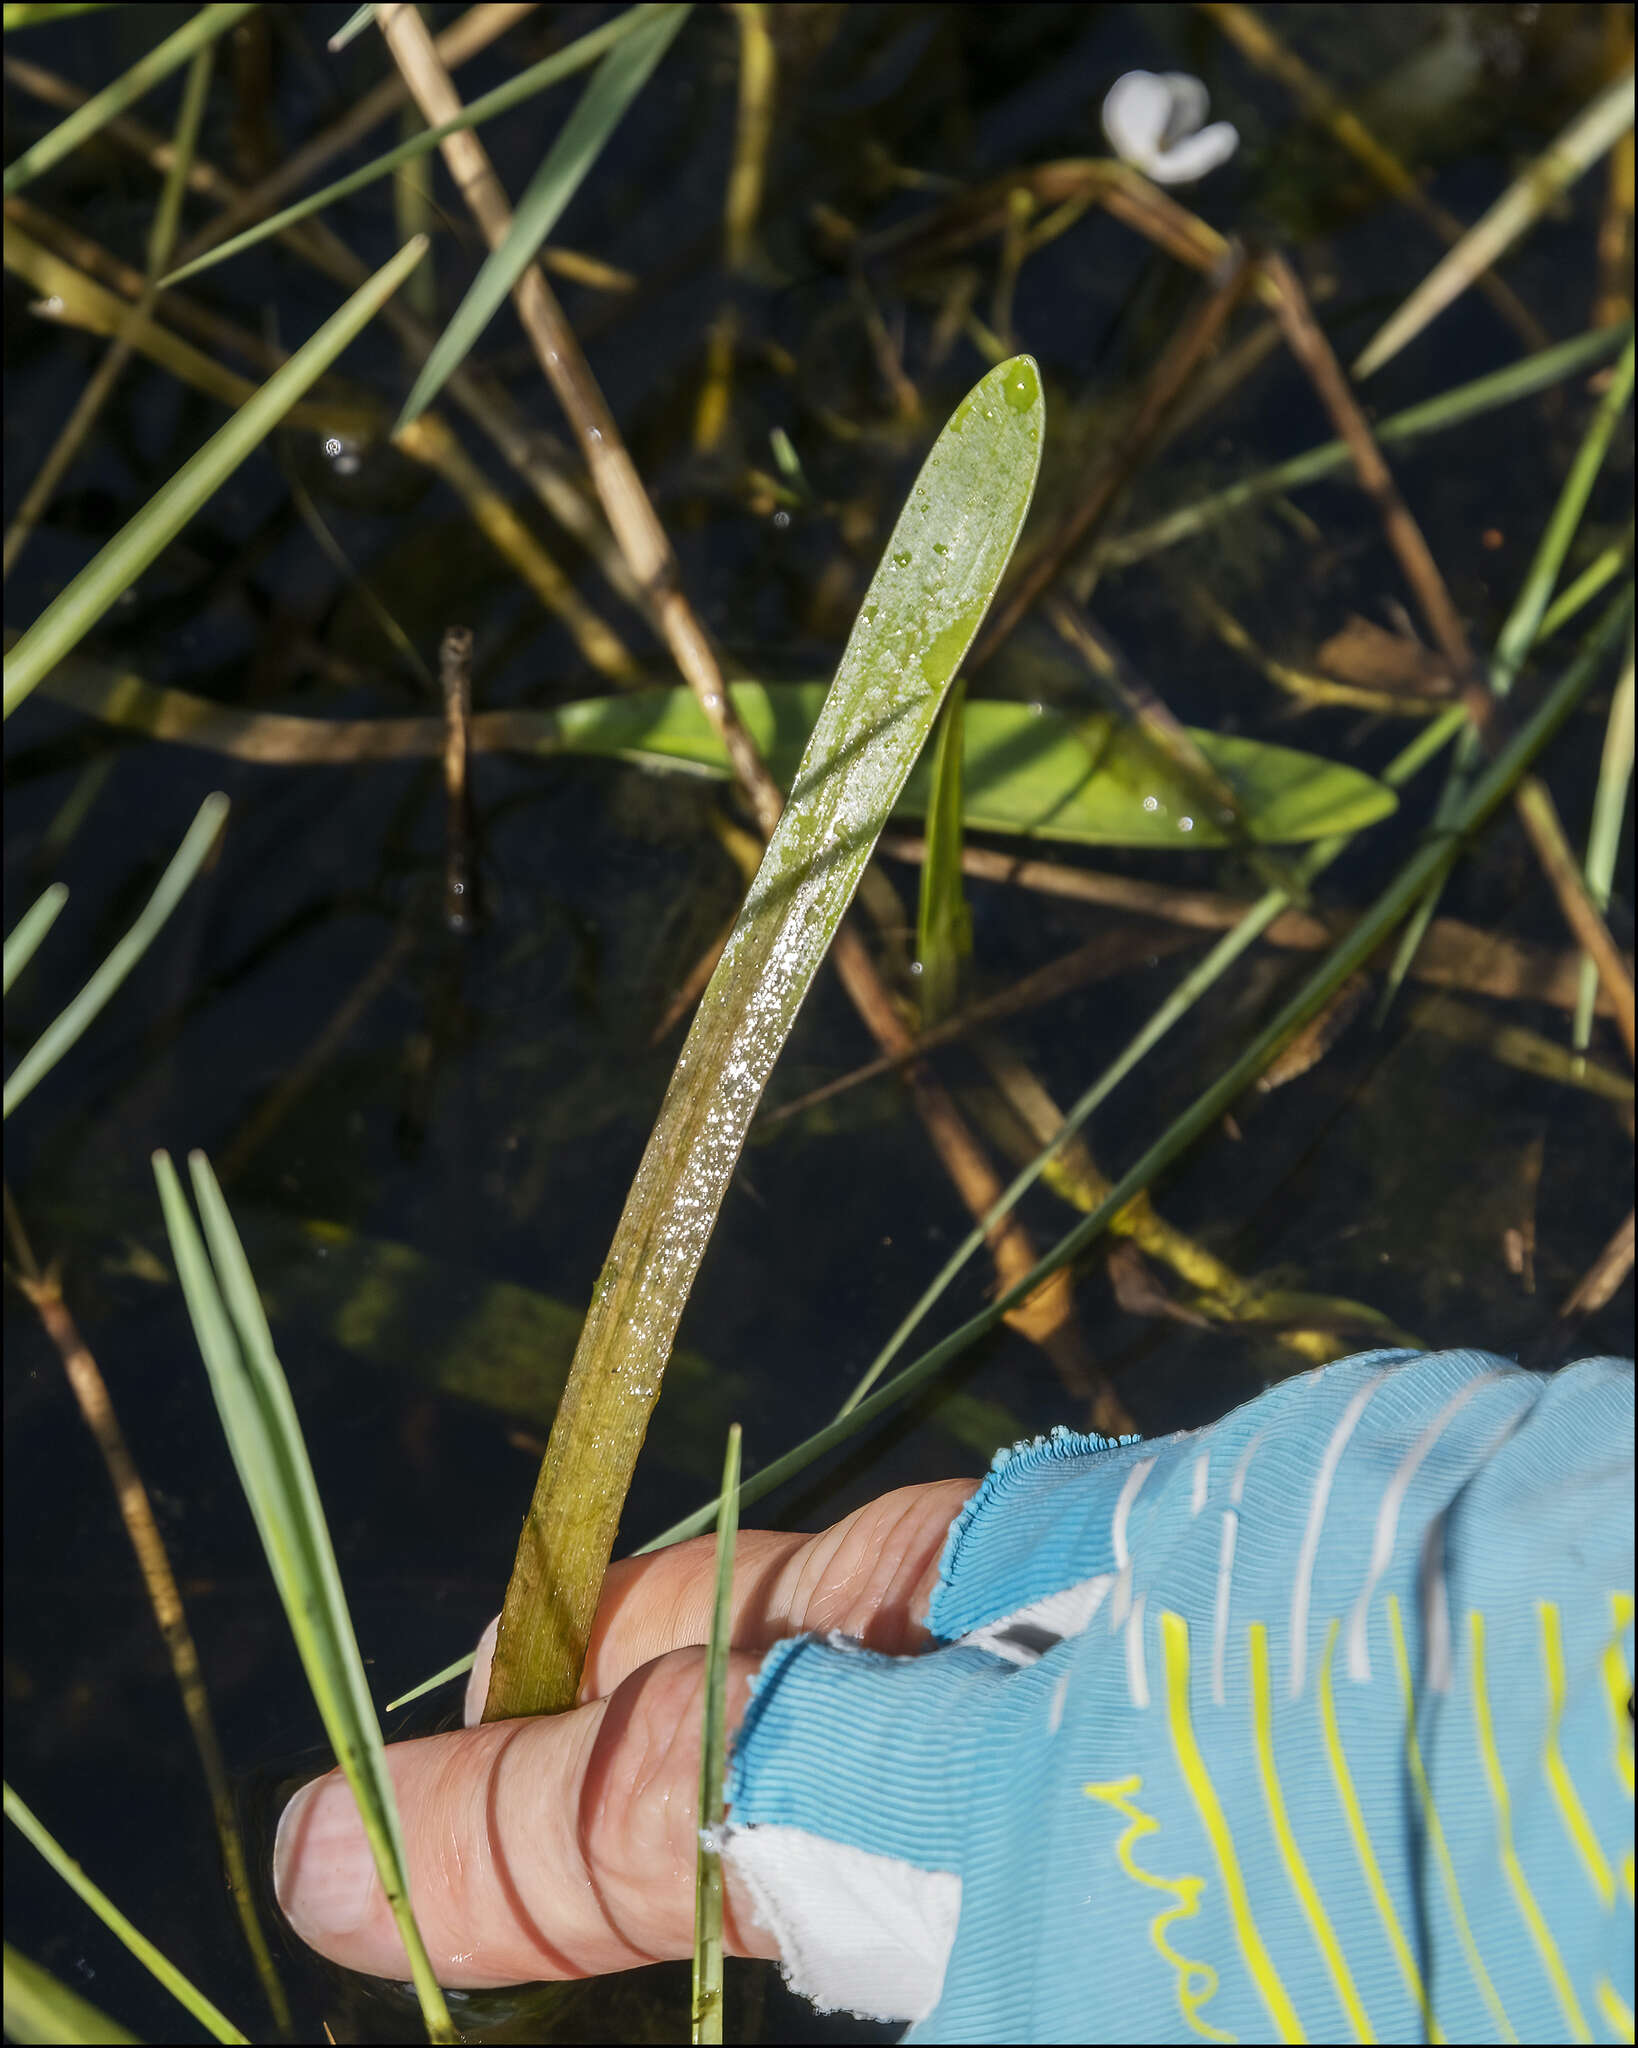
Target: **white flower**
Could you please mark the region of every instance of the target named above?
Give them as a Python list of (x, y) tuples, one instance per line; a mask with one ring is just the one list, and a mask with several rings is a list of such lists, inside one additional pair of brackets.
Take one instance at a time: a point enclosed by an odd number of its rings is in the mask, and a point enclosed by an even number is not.
[(1194, 181), (1231, 157), (1238, 145), (1238, 131), (1227, 121), (1202, 127), (1210, 103), (1207, 89), (1199, 79), (1186, 74), (1131, 71), (1118, 79), (1107, 94), (1102, 111), (1103, 128), (1116, 154), (1162, 185)]

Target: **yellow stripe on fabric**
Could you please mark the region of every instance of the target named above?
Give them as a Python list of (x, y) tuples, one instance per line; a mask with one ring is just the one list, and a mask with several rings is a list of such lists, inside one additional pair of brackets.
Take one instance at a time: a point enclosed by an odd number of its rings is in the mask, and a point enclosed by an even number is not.
[(1615, 1767), (1629, 1801), (1634, 1793), (1633, 1723), (1630, 1707), (1632, 1683), (1621, 1639), (1633, 1619), (1634, 1603), (1631, 1595), (1616, 1592), (1611, 1597), (1614, 1636), (1604, 1652), (1601, 1664), (1615, 1745)]
[(1496, 1743), (1488, 1696), (1485, 1621), (1476, 1608), (1468, 1615), (1476, 1737), (1496, 1819), (1498, 1853), (1511, 1891), (1575, 2040), (1590, 2042), (1592, 2038), (1557, 1945), (1531, 1890), (1516, 1850), (1513, 1834), (1510, 1796)]
[(1563, 1825), (1606, 1911), (1614, 1909), (1616, 1890), (1615, 1877), (1580, 1800), (1563, 1758), (1560, 1735), (1566, 1692), (1560, 1612), (1556, 1603), (1543, 1601), (1536, 1603), (1542, 1642), (1542, 1659), (1549, 1700), (1549, 1718), (1542, 1759), (1548, 1784)]
[(1251, 1624), (1249, 1642), (1255, 1739), (1264, 1793), (1272, 1829), (1297, 1897), (1325, 1962), (1356, 2041), (1373, 2043), (1378, 2038), (1366, 2013), (1334, 1931), (1291, 1828), (1274, 1760), (1267, 1632), (1266, 1623)]
[[(1616, 1775), (1630, 1803), (1634, 1795), (1634, 1766), (1633, 1727), (1631, 1709), (1632, 1681), (1621, 1639), (1634, 1616), (1633, 1595), (1618, 1591), (1610, 1596), (1614, 1636), (1603, 1652), (1601, 1666), (1611, 1724)], [(1634, 1855), (1630, 1845), (1623, 1855), (1621, 1868), (1622, 1886), (1628, 1904), (1634, 1900)]]
[(1627, 2043), (1634, 2043), (1634, 2011), (1621, 1997), (1607, 1977), (1600, 1979), (1596, 1988), (1596, 1996), (1604, 2022), (1617, 2040)]
[(1459, 1941), (1479, 1989), (1505, 2039), (1514, 2043), (1518, 2038), (1485, 1969), (1463, 1905), (1454, 1865), (1436, 1808), (1417, 1742), (1415, 1700), (1398, 1600), (1391, 1594), (1387, 1601), (1390, 1628), (1404, 1705), (1407, 1755), (1428, 1841), (1435, 1853)]
[(1138, 1865), (1132, 1852), (1137, 1842), (1149, 1834), (1159, 1832), (1160, 1822), (1134, 1805), (1134, 1795), (1142, 1789), (1141, 1777), (1135, 1775), (1119, 1780), (1084, 1785), (1086, 1795), (1113, 1808), (1130, 1822), (1115, 1847), (1124, 1872), (1138, 1884), (1171, 1896), (1175, 1904), (1157, 1914), (1150, 1924), (1150, 1939), (1163, 1960), (1176, 1972), (1179, 2004), (1185, 2023), (1195, 2034), (1213, 2042), (1233, 2044), (1239, 2037), (1200, 2018), (1198, 2010), (1215, 1995), (1219, 1986), (1218, 1972), (1207, 1962), (1183, 1956), (1169, 1945), (1164, 1932), (1174, 1922), (1194, 1917), (1205, 1880), (1196, 1874), (1167, 1879)]
[(1370, 1895), (1407, 1987), (1419, 2008), (1429, 2041), (1442, 2044), (1446, 2037), (1437, 2022), (1414, 1954), (1397, 1917), (1389, 1891), (1374, 1852), (1340, 1738), (1332, 1685), (1334, 1658), (1341, 1622), (1334, 1617), (1330, 1624), (1320, 1670), (1319, 1695), (1325, 1745), (1340, 1803)]
[(1187, 1621), (1178, 1614), (1163, 1610), (1161, 1624), (1166, 1669), (1168, 1725), (1174, 1753), (1216, 1857), (1241, 1955), (1283, 2041), (1298, 2042), (1308, 2038), (1257, 1929), (1225, 1816), (1201, 1756), (1192, 1727), (1189, 1703), (1189, 1650)]

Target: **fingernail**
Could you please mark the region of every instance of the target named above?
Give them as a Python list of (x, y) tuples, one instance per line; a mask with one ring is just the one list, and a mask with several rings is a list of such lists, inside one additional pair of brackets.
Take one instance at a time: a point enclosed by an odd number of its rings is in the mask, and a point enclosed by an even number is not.
[(346, 1778), (336, 1775), (310, 1783), (295, 1794), (284, 1810), (277, 1829), (274, 1853), (274, 1885), (279, 1904), (298, 1936), (311, 1943), (346, 1934), (363, 1923), (371, 1909), (377, 1882), (373, 1858)]
[(479, 1640), (464, 1699), (464, 1726), (474, 1727), (482, 1722), (498, 1635), (498, 1626), (501, 1617), (497, 1615), (488, 1625)]

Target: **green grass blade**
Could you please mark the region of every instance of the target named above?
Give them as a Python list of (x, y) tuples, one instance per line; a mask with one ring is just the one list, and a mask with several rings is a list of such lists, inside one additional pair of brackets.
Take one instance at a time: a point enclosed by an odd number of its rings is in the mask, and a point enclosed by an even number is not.
[(956, 683), (940, 715), (931, 752), (931, 778), (926, 827), (927, 853), (922, 867), (918, 903), (916, 964), (920, 979), (918, 995), (923, 1029), (942, 1020), (955, 1006), (972, 947), (972, 919), (965, 892), (961, 862), (963, 838), (964, 683)]
[(366, 165), (220, 243), (161, 280), (164, 289), (240, 253), (436, 149), (448, 135), (476, 127), (535, 96), (563, 78), (585, 68), (644, 25), (649, 16), (669, 9), (640, 5), (603, 24), (469, 104), (453, 119), (420, 131)]
[(65, 884), (57, 883), (47, 888), (24, 915), (13, 932), (4, 940), (3, 963), (3, 987), (0, 993), (8, 993), (18, 975), (23, 971), (68, 900), (69, 892)]
[(6, 1118), (74, 1044), (115, 993), (159, 933), (208, 856), (229, 809), (229, 800), (219, 791), (207, 797), (140, 916), (82, 988), (29, 1049), (5, 1083), (1, 1119)]
[(190, 1175), (210, 1249), (208, 1258), (168, 1155), (156, 1153), (154, 1167), (172, 1250), (227, 1441), (294, 1636), (310, 1689), (358, 1806), (386, 1895), (402, 1936), (430, 2039), (451, 2042), (457, 2038), (414, 1920), (408, 1896), (404, 1844), (379, 1729), (319, 1497), (288, 1388), (241, 1244), (208, 1163), (199, 1152), (190, 1156)]
[(422, 366), (393, 431), (400, 432), (434, 401), (450, 374), (459, 368), (538, 251), (686, 18), (687, 6), (661, 9), (605, 56), (517, 205), (508, 233), (484, 262), (467, 293)]
[[(1632, 334), (1632, 322), (1609, 328), (1594, 329), (1390, 416), (1375, 426), (1376, 437), (1383, 446), (1404, 445), (1430, 433), (1445, 431), (1578, 375), (1614, 354)], [(1140, 529), (1114, 537), (1099, 548), (1099, 559), (1105, 567), (1127, 566), (1177, 544), (1262, 499), (1348, 470), (1353, 460), (1346, 444), (1337, 438), (1244, 479)]]
[(93, 11), (102, 11), (116, 0), (9, 0), (0, 12), (0, 27), (7, 31), (41, 24)]
[(244, 2043), (247, 2038), (134, 1926), (65, 1851), (8, 1783), (3, 1790), (4, 1814), (98, 1918), (190, 2014), (219, 2042)]
[(1043, 399), (1034, 361), (1019, 356), (989, 372), (955, 411), (927, 458), (872, 581), (779, 822), (685, 1043), (595, 1291), (548, 1447), (503, 1610), (486, 1718), (557, 1709), (574, 1701), (590, 1624), (631, 1476), (685, 1302), (768, 1075), (1005, 568), (1032, 495), (1041, 451)]
[[(1630, 632), (1625, 659), (1610, 705), (1589, 834), (1585, 870), (1589, 893), (1601, 912), (1607, 909), (1631, 783), (1634, 758), (1634, 647)], [(1599, 979), (1596, 965), (1588, 955), (1582, 956), (1571, 1044), (1579, 1054), (1589, 1045)]]
[(1536, 161), (1527, 166), (1486, 214), (1446, 253), (1361, 353), (1350, 374), (1362, 383), (1416, 336), (1480, 274), (1490, 267), (1588, 169), (1634, 125), (1634, 72), (1630, 65), (1623, 76), (1606, 85)]
[(358, 6), (338, 30), (329, 39), (325, 47), (330, 54), (337, 54), (349, 45), (374, 22), (377, 10), (375, 0), (366, 0), (366, 4)]
[(254, 10), (254, 0), (248, 4), (211, 4), (201, 10), (118, 78), (76, 109), (6, 168), (0, 186), (9, 197), (66, 157), (168, 75)]
[(1543, 643), (1555, 634), (1608, 584), (1625, 570), (1630, 570), (1633, 559), (1633, 528), (1630, 522), (1624, 543), (1607, 545), (1554, 600), (1542, 617), (1538, 639)]
[(1529, 651), (1540, 635), (1541, 625), (1594, 486), (1606, 460), (1613, 434), (1633, 394), (1635, 370), (1635, 344), (1629, 338), (1567, 473), (1530, 564), (1496, 641), (1490, 672), (1491, 688), (1499, 695), (1508, 695)]
[(742, 1428), (736, 1423), (729, 1429), (719, 1500), (714, 1600), (706, 1657), (698, 1815), (691, 2041), (697, 2044), (720, 2044), (723, 2037), (723, 1897), (719, 1838), (725, 1816), (724, 1795), (727, 1740), (726, 1721), (727, 1672), (732, 1630), (732, 1582), (738, 1518)]
[(4, 672), (4, 714), (7, 718), (47, 671), (68, 653), (251, 453), (367, 323), (425, 253), (424, 238), (407, 245), (362, 286), (153, 497), (48, 606), (7, 655)]
[(174, 249), (184, 201), (197, 153), (198, 140), (214, 66), (214, 45), (206, 45), (192, 59), (173, 136), (171, 158), (148, 235), (146, 273), (151, 282), (164, 270)]
[(4, 2004), (4, 2032), (7, 2040), (22, 2043), (133, 2043), (139, 2039), (42, 1967), (21, 1954), (8, 1943), (3, 1944)]
[[(1630, 336), (1610, 383), (1585, 432), (1498, 638), (1490, 665), (1490, 686), (1497, 697), (1506, 697), (1541, 629), (1542, 621), (1610, 445), (1614, 430), (1630, 401), (1634, 385), (1635, 347)], [(1434, 873), (1425, 896), (1405, 929), (1386, 977), (1376, 1016), (1379, 1027), (1396, 997), (1441, 897), (1449, 863)], [(1436, 831), (1445, 829), (1461, 805), (1480, 746), (1479, 734), (1471, 728), (1462, 737), (1433, 823)]]

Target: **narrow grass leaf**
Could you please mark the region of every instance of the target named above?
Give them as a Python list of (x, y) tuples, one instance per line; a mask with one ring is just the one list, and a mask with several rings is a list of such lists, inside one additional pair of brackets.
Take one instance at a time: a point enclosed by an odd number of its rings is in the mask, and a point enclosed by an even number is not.
[(604, 57), (517, 205), (508, 233), (483, 263), (473, 283), (420, 370), (393, 432), (400, 432), (433, 402), (448, 377), (463, 363), (488, 324), (531, 262), (686, 18), (687, 6), (660, 9)]
[(147, 93), (152, 87), (193, 58), (195, 53), (228, 31), (255, 8), (253, 4), (213, 4), (204, 7), (112, 83), (88, 99), (5, 169), (0, 188), (9, 197), (73, 152), (113, 118)]
[(128, 1919), (67, 1853), (8, 1783), (3, 1788), (4, 1814), (107, 1928), (180, 2004), (217, 2040), (226, 2043), (244, 2043), (247, 2038)]
[(1360, 382), (1382, 367), (1485, 271), (1551, 207), (1567, 189), (1634, 125), (1634, 72), (1630, 65), (1624, 75), (1604, 87), (1539, 158), (1527, 167), (1489, 211), (1452, 247), (1360, 354), (1351, 374)]
[(668, 7), (637, 6), (602, 24), (464, 107), (459, 116), (418, 132), (364, 166), (270, 216), (203, 253), (160, 281), (165, 288), (238, 254), (436, 149), (448, 135), (474, 128), (533, 98), (561, 79), (587, 67), (642, 26), (653, 14), (674, 11)]
[(3, 957), (3, 987), (0, 993), (9, 993), (14, 981), (26, 966), (68, 900), (69, 892), (65, 884), (57, 883), (48, 887), (23, 916), (14, 931), (5, 938)]
[(920, 978), (917, 992), (923, 1029), (943, 1020), (955, 1006), (972, 949), (972, 918), (966, 897), (961, 863), (963, 836), (964, 683), (956, 683), (939, 718), (932, 749), (926, 831), (927, 855), (922, 867), (918, 903), (916, 962)]
[(42, 24), (88, 12), (102, 11), (116, 0), (9, 0), (0, 12), (0, 25), (5, 31)]
[[(1630, 632), (1623, 668), (1612, 697), (1589, 830), (1585, 872), (1589, 893), (1600, 911), (1607, 910), (1631, 784), (1634, 755), (1634, 647)], [(1600, 976), (1590, 955), (1581, 959), (1576, 1009), (1573, 1017), (1572, 1044), (1577, 1053), (1584, 1053), (1589, 1043)]]
[(4, 2006), (4, 2032), (7, 2040), (22, 2043), (133, 2043), (139, 2039), (50, 1973), (7, 1943), (3, 1944)]
[(326, 48), (330, 54), (337, 54), (349, 45), (374, 22), (377, 10), (375, 0), (366, 0), (366, 4), (358, 6), (342, 25), (328, 40)]
[(3, 1121), (80, 1038), (151, 945), (208, 856), (229, 810), (229, 799), (219, 791), (207, 797), (140, 916), (82, 988), (23, 1056), (4, 1086)]
[(406, 1950), (430, 2039), (441, 2042), (457, 2039), (409, 1904), (403, 1839), (379, 1729), (319, 1497), (293, 1404), (237, 1233), (209, 1164), (199, 1152), (189, 1157), (193, 1189), (210, 1247), (208, 1256), (170, 1160), (162, 1151), (153, 1162), (172, 1252), (227, 1441), (324, 1725), (353, 1792), (382, 1883)]
[[(1594, 329), (1405, 409), (1374, 425), (1375, 436), (1383, 446), (1404, 446), (1427, 434), (1446, 431), (1578, 375), (1615, 353), (1632, 333), (1631, 321), (1613, 327)], [(1235, 483), (1139, 529), (1115, 536), (1099, 546), (1098, 559), (1104, 567), (1127, 567), (1222, 522), (1250, 504), (1348, 470), (1353, 458), (1345, 442), (1334, 439)]]
[(727, 1741), (727, 1679), (732, 1630), (732, 1585), (738, 1518), (742, 1431), (736, 1422), (728, 1433), (719, 1500), (714, 1598), (706, 1655), (698, 1818), (691, 2039), (695, 2044), (721, 2044), (723, 2033), (723, 1899), (719, 1834), (725, 1817), (724, 1794)]
[(255, 395), (203, 446), (62, 591), (8, 653), (4, 671), (4, 715), (8, 717), (50, 668), (73, 648), (282, 419), (306, 390), (366, 325), (426, 251), (425, 238), (417, 238), (377, 271)]
[[(1636, 350), (1630, 335), (1606, 392), (1590, 420), (1496, 642), (1489, 669), (1490, 686), (1497, 697), (1506, 697), (1539, 633), (1548, 604), (1610, 446), (1613, 433), (1633, 394)], [(1433, 875), (1429, 888), (1407, 924), (1385, 979), (1375, 1018), (1379, 1027), (1396, 997), (1437, 908), (1449, 867), (1449, 861)], [(1462, 736), (1433, 820), (1435, 832), (1444, 830), (1460, 808), (1480, 747), (1479, 732), (1471, 727)]]
[(553, 1710), (574, 1701), (593, 1612), (629, 1484), (681, 1314), (768, 1075), (1005, 568), (1032, 495), (1041, 452), (1044, 405), (1035, 363), (1020, 356), (992, 369), (959, 406), (931, 450), (887, 545), (793, 783), (789, 800), (693, 1022), (598, 1281), (522, 1536), (502, 1618), (485, 1718)]

